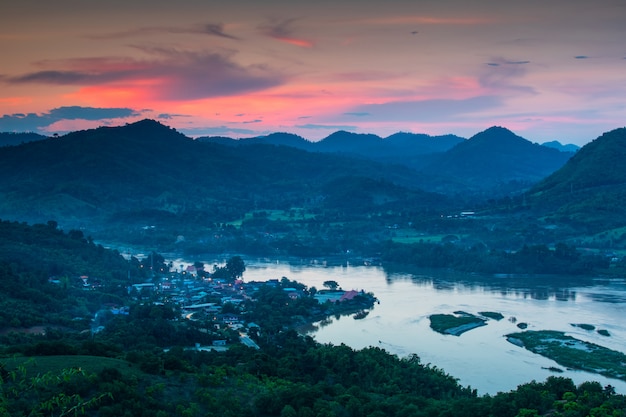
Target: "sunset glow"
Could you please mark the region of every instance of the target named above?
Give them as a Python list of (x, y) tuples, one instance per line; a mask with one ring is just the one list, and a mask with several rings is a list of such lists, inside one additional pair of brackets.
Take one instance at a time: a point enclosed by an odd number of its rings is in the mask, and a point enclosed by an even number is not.
[(593, 4), (577, 1), (505, 3), (489, 0), (471, 6), (466, 2), (413, 2), (397, 0), (386, 2), (328, 1), (306, 4), (283, 1), (261, 2), (228, 2), (190, 0), (176, 4), (165, 0), (125, 3), (120, 0), (99, 4), (60, 0), (52, 6), (32, 0), (0, 5), (0, 52), (4, 58), (0, 76), (0, 131), (29, 131), (63, 133), (77, 126), (115, 125), (152, 117), (191, 136), (225, 134), (243, 138), (284, 130), (315, 141), (339, 129), (384, 136), (399, 131), (434, 134), (449, 133), (469, 137), (490, 126), (501, 125), (537, 143), (552, 140), (582, 145), (606, 131), (626, 125), (626, 48), (625, 5), (621, 1), (604, 0)]

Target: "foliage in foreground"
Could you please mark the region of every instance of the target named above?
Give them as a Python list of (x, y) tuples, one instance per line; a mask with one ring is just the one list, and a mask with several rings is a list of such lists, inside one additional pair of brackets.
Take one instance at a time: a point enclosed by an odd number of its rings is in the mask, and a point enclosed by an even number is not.
[[(106, 360), (96, 357), (75, 356), (81, 368), (69, 367), (71, 357), (38, 357), (14, 367), (19, 358), (3, 360), (2, 379), (0, 386), (0, 416), (52, 415), (84, 415), (103, 416), (358, 416), (488, 416), (509, 417), (546, 415), (559, 416), (626, 416), (626, 396), (616, 394), (611, 387), (589, 382), (576, 386), (568, 378), (550, 377), (544, 382), (533, 382), (521, 385), (514, 391), (478, 397), (472, 388), (459, 386), (456, 380), (435, 367), (421, 364), (417, 355), (400, 359), (377, 347), (355, 350), (346, 346), (321, 345), (292, 331), (280, 333), (275, 346), (261, 352), (238, 345), (225, 352), (205, 352), (175, 348), (167, 352), (156, 350), (125, 356), (140, 363)], [(153, 364), (153, 368), (142, 366), (149, 362)]]
[[(206, 352), (188, 348), (199, 333), (185, 324), (179, 326), (165, 306), (143, 305), (132, 309), (127, 317), (112, 320), (105, 331), (93, 335), (70, 328), (47, 329), (46, 334), (33, 336), (15, 332), (0, 336), (3, 356), (0, 360), (0, 417), (43, 416), (138, 416), (142, 417), (249, 416), (343, 416), (381, 417), (386, 416), (482, 416), (513, 417), (547, 415), (568, 417), (587, 416), (626, 416), (626, 397), (596, 383), (585, 383), (576, 387), (570, 379), (555, 377), (522, 385), (515, 391), (480, 397), (469, 387), (461, 387), (455, 379), (436, 367), (421, 364), (417, 356), (400, 358), (374, 346), (357, 351), (345, 346), (322, 345), (277, 325), (262, 325), (259, 341), (263, 350), (256, 350), (236, 344), (224, 352)], [(57, 230), (54, 224), (42, 225), (33, 230), (24, 225), (1, 223), (4, 230), (25, 229), (18, 233), (36, 233), (29, 250), (41, 250), (39, 258), (58, 261), (43, 268), (41, 262), (23, 263), (22, 255), (8, 256), (13, 250), (26, 247), (5, 235), (5, 253), (0, 276), (16, 293), (5, 293), (7, 303), (19, 299), (25, 307), (29, 301), (57, 295), (46, 308), (59, 308), (64, 315), (68, 300), (78, 301), (70, 289), (47, 281), (50, 266), (71, 277), (78, 264), (63, 260), (71, 254), (94, 256), (88, 264), (104, 265), (110, 253), (75, 233), (67, 236)], [(100, 290), (82, 292), (84, 312), (123, 293), (108, 295)], [(120, 287), (114, 284), (122, 276), (107, 276), (103, 270), (104, 291)], [(69, 250), (56, 252), (59, 256), (50, 256), (60, 243), (69, 245)], [(119, 254), (113, 254), (111, 265), (121, 265)], [(47, 239), (48, 249), (42, 249), (41, 239)], [(264, 313), (271, 314), (277, 310), (265, 309)]]

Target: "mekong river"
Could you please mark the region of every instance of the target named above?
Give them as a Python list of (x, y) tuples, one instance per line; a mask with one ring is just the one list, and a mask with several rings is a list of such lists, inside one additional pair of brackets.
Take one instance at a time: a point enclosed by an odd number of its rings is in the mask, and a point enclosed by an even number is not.
[[(416, 353), (424, 364), (430, 364), (457, 378), (461, 384), (478, 390), (479, 395), (516, 389), (518, 385), (534, 380), (543, 381), (550, 375), (571, 378), (577, 385), (585, 381), (598, 381), (604, 386), (611, 384), (618, 393), (626, 394), (626, 382), (590, 373), (565, 369), (553, 361), (509, 343), (504, 336), (509, 333), (519, 332), (518, 323), (528, 323), (528, 330), (559, 330), (577, 338), (626, 353), (626, 279), (598, 279), (571, 277), (499, 277), (455, 273), (439, 270), (416, 274), (390, 273), (377, 266), (331, 266), (306, 264), (298, 265), (264, 260), (246, 259), (245, 281), (263, 281), (284, 277), (321, 290), (326, 280), (336, 280), (344, 290), (363, 290), (374, 293), (379, 301), (366, 318), (357, 320), (350, 316), (331, 319), (329, 324), (316, 323), (316, 329), (310, 333), (318, 342), (347, 345), (355, 349), (377, 346), (401, 357)], [(429, 315), (436, 313), (451, 313), (458, 310), (474, 314), (483, 311), (499, 312), (504, 315), (503, 321), (489, 320), (486, 325), (456, 336), (438, 334), (429, 327)], [(570, 324), (589, 324), (609, 332), (609, 337)], [(549, 367), (561, 368), (563, 373), (550, 372)]]

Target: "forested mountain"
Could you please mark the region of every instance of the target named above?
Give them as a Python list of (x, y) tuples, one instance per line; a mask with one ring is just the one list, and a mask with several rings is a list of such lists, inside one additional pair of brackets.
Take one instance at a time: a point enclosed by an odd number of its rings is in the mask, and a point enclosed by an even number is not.
[[(402, 198), (391, 196), (359, 201), (354, 211), (376, 211), (396, 205), (405, 209), (410, 202), (437, 207), (447, 204), (444, 197), (423, 192), (415, 188), (418, 179), (414, 172), (406, 168), (385, 166), (371, 161), (360, 161), (336, 155), (308, 152), (285, 146), (256, 145), (237, 147), (198, 142), (154, 121), (145, 120), (130, 125), (75, 132), (61, 137), (0, 149), (0, 217), (38, 222), (54, 219), (65, 225), (94, 227), (112, 221), (146, 224), (192, 222), (207, 224), (230, 221), (241, 218), (251, 210), (289, 209), (293, 207), (327, 207), (326, 196), (329, 184), (342, 185), (341, 178), (368, 178), (390, 190), (399, 187), (403, 189)], [(342, 206), (349, 207), (350, 200), (346, 200)]]
[(587, 227), (589, 232), (593, 233), (622, 226), (626, 221), (626, 213), (624, 209), (626, 202), (626, 166), (623, 162), (626, 158), (626, 128), (619, 128), (604, 134), (581, 148), (565, 165), (533, 187), (528, 194), (529, 200), (535, 209), (548, 215), (555, 221)]
[(492, 127), (462, 142), (433, 160), (430, 164), (423, 168), (423, 172), (432, 175), (439, 175), (450, 180), (441, 186), (449, 188), (455, 186), (476, 191), (487, 190), (493, 193), (495, 189), (502, 188), (518, 192), (523, 188), (531, 185), (558, 169), (570, 158), (572, 154), (560, 152), (554, 149), (535, 144), (502, 127)]
[(297, 135), (281, 132), (276, 132), (268, 135), (250, 138), (236, 139), (225, 137), (199, 137), (195, 139), (200, 142), (215, 143), (232, 146), (251, 145), (257, 145), (261, 144), (265, 145), (286, 146), (304, 150), (313, 150), (315, 144)]
[(360, 134), (344, 131), (338, 131), (317, 142), (309, 141), (297, 135), (286, 133), (273, 133), (269, 135), (260, 137), (239, 139), (238, 140), (221, 137), (203, 137), (196, 139), (200, 141), (238, 146), (256, 144), (267, 144), (292, 147), (313, 152), (335, 153), (374, 160), (380, 162), (403, 165), (415, 169), (424, 166), (434, 155), (448, 150), (466, 139), (453, 135), (431, 136), (430, 135), (399, 132), (385, 138), (372, 134)]
[(240, 146), (255, 144), (271, 144), (292, 147), (309, 151), (339, 154), (372, 160), (379, 162), (405, 166), (419, 172), (417, 180), (420, 188), (450, 195), (489, 195), (497, 197), (519, 192), (540, 180), (562, 166), (574, 152), (567, 152), (567, 148), (534, 144), (504, 128), (493, 127), (467, 140), (454, 135), (431, 136), (423, 134), (399, 132), (384, 139), (372, 134), (360, 134), (343, 131), (336, 132), (318, 142), (311, 142), (299, 136), (285, 133), (278, 133), (262, 137), (236, 140), (218, 137), (197, 139), (203, 141)]
[(572, 144), (563, 144), (558, 141), (548, 141), (550, 142), (545, 142), (541, 144), (543, 146), (556, 149), (562, 152), (570, 152), (574, 153), (578, 151), (580, 148), (579, 146)]
[(46, 139), (48, 137), (35, 133), (18, 133), (4, 132), (0, 132), (0, 147), (5, 146), (9, 146), (18, 145), (24, 143)]

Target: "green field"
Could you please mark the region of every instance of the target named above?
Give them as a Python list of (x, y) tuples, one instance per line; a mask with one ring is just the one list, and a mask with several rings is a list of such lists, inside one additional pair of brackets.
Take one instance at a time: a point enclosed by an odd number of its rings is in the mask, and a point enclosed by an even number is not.
[(45, 374), (49, 372), (56, 374), (66, 369), (82, 369), (86, 374), (99, 373), (104, 369), (115, 368), (125, 375), (143, 375), (143, 372), (139, 370), (136, 366), (127, 361), (118, 359), (104, 357), (77, 355), (63, 355), (59, 356), (16, 357), (0, 358), (0, 362), (8, 372), (21, 367), (25, 369), (27, 378)]
[(439, 243), (443, 242), (447, 239), (452, 239), (456, 238), (460, 239), (464, 238), (464, 235), (438, 234), (428, 234), (420, 232), (414, 229), (404, 228), (397, 229), (393, 229), (391, 238), (392, 242), (409, 244), (416, 243), (423, 243), (427, 242), (434, 243)]
[(249, 212), (245, 214), (243, 218), (227, 223), (234, 226), (240, 227), (244, 221), (254, 219), (255, 217), (273, 221), (294, 221), (307, 220), (315, 217), (315, 214), (308, 212), (304, 209), (300, 208), (293, 208), (289, 210), (262, 210)]

